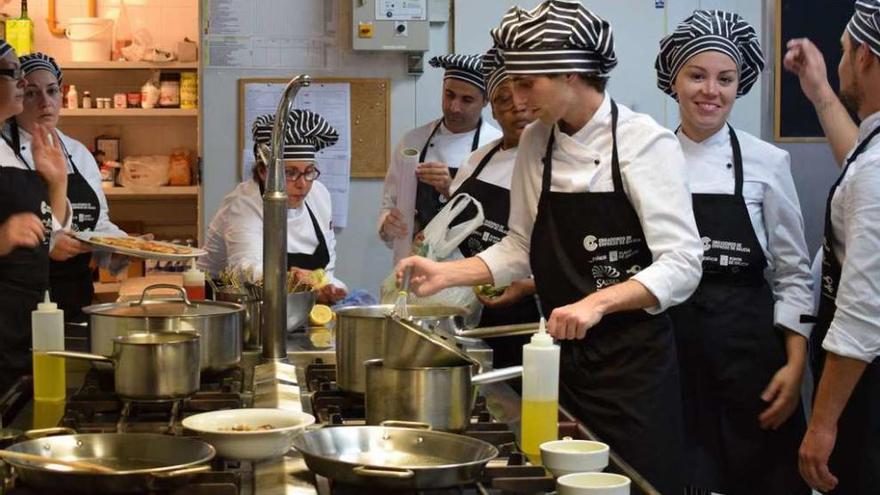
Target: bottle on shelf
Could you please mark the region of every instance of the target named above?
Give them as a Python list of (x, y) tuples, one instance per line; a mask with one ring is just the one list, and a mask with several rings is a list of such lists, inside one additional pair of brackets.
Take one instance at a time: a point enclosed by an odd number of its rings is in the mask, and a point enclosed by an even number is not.
[(37, 309), (33, 311), (31, 316), (32, 322), (33, 371), (34, 381), (34, 399), (40, 401), (64, 401), (66, 389), (65, 366), (65, 359), (48, 355), (48, 351), (64, 351), (64, 331), (63, 312), (51, 300), (47, 289), (43, 302), (38, 304)]
[(92, 104), (92, 99), (91, 94), (88, 90), (83, 92), (82, 103), (82, 108), (87, 109), (91, 109), (93, 105)]
[(28, 16), (27, 0), (21, 0), (21, 13), (19, 17), (14, 19), (10, 19), (6, 21), (6, 38), (16, 51), (16, 55), (21, 56), (33, 52), (34, 34), (34, 27), (33, 22)]
[(75, 109), (79, 107), (79, 102), (78, 93), (75, 85), (71, 84), (66, 96), (66, 102), (67, 108), (71, 109)]
[(521, 447), (533, 463), (540, 463), (540, 445), (545, 442), (558, 439), (558, 393), (560, 350), (559, 346), (554, 344), (552, 337), (546, 333), (545, 320), (541, 318), (538, 332), (531, 337), (531, 341), (523, 346), (522, 402), (521, 421)]

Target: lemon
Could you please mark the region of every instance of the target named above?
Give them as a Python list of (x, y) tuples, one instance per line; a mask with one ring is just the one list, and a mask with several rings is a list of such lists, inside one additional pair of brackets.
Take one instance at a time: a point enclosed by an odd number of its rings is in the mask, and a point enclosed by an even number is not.
[(334, 316), (333, 312), (329, 306), (322, 304), (316, 304), (310, 312), (309, 317), (310, 324), (314, 326), (325, 326), (331, 322)]

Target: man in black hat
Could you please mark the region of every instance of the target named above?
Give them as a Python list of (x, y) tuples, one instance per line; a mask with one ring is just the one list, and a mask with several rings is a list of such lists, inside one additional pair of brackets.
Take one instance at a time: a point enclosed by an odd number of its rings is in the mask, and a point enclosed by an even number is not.
[[(880, 272), (880, 154), (880, 61), (880, 1), (860, 0), (855, 3), (855, 12), (841, 37), (843, 52), (838, 68), (840, 101), (828, 83), (823, 56), (808, 39), (790, 40), (785, 58), (785, 67), (799, 76), (802, 88), (815, 107), (836, 158), (843, 163), (843, 171), (831, 189), (826, 206), (820, 305), (812, 337), (814, 374), (818, 380), (812, 416), (800, 450), (800, 471), (812, 488), (837, 494), (880, 494), (880, 286), (876, 283)], [(858, 114), (861, 124), (856, 126), (847, 113), (846, 108)]]

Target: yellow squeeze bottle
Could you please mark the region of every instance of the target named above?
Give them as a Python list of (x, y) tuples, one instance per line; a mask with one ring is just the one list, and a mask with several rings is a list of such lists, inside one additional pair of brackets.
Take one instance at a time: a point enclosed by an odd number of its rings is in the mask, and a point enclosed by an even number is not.
[(66, 388), (65, 367), (65, 359), (47, 355), (46, 351), (64, 350), (64, 334), (63, 311), (59, 309), (56, 304), (50, 301), (48, 291), (46, 291), (44, 300), (32, 313), (32, 336), (33, 358), (34, 392), (34, 399), (38, 401), (61, 401), (65, 399)]
[(541, 463), (539, 445), (545, 442), (558, 439), (558, 391), (560, 350), (559, 346), (554, 344), (551, 336), (546, 333), (544, 318), (540, 322), (539, 331), (531, 337), (531, 341), (523, 346), (522, 404), (521, 419), (521, 448), (533, 463)]

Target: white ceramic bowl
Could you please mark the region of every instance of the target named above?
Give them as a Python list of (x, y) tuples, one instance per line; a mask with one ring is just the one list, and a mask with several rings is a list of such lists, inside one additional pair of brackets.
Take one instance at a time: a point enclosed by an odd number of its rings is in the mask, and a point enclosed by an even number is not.
[[(214, 446), (219, 456), (232, 459), (255, 460), (282, 456), (288, 452), (296, 435), (315, 422), (315, 417), (305, 413), (276, 409), (245, 408), (239, 409), (213, 411), (194, 415), (183, 419), (183, 426), (198, 433), (204, 440)], [(232, 431), (231, 428), (239, 425), (246, 425), (254, 429), (248, 431)], [(263, 425), (271, 425), (272, 429), (258, 429)]]
[(629, 478), (619, 474), (596, 472), (586, 472), (565, 475), (557, 479), (557, 495), (629, 495), (631, 482)]
[(586, 440), (567, 439), (545, 442), (540, 445), (542, 464), (556, 477), (574, 473), (602, 471), (609, 463), (609, 447), (606, 443)]

